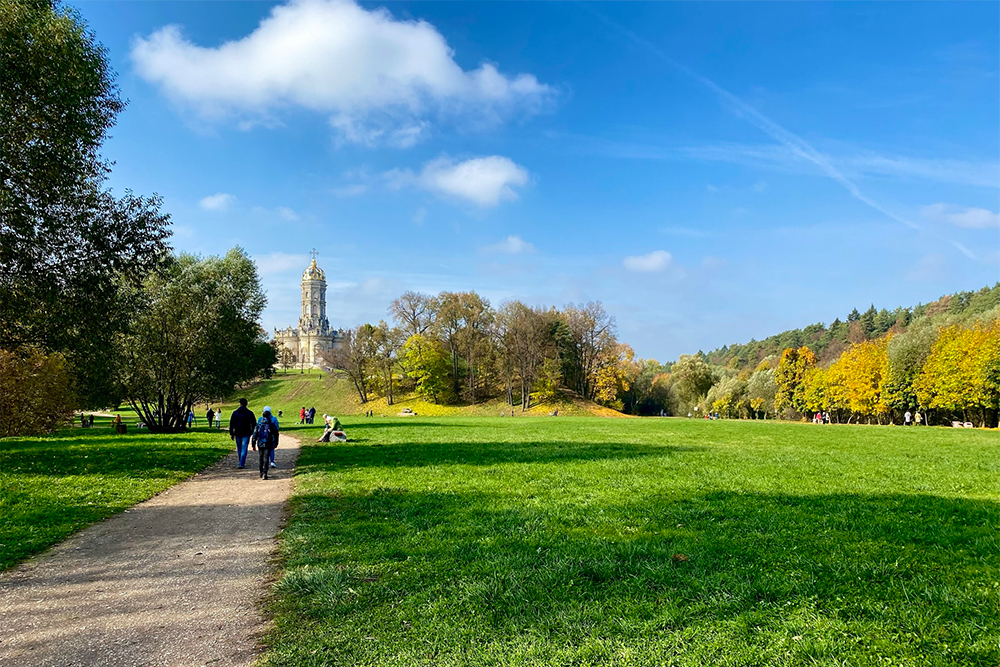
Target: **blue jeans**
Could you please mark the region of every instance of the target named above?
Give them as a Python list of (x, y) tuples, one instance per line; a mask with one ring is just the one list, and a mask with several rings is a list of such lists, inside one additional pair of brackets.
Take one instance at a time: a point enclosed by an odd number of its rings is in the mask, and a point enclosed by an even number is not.
[(236, 436), (235, 440), (239, 456), (239, 466), (242, 467), (245, 465), (245, 461), (247, 454), (251, 437), (252, 436)]

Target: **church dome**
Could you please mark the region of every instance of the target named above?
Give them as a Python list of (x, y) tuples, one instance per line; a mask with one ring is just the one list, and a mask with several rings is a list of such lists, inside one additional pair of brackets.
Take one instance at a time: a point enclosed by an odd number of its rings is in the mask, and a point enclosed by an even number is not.
[(313, 259), (309, 267), (308, 266), (303, 275), (303, 281), (312, 280), (325, 280), (325, 274), (323, 270), (317, 266), (316, 260)]

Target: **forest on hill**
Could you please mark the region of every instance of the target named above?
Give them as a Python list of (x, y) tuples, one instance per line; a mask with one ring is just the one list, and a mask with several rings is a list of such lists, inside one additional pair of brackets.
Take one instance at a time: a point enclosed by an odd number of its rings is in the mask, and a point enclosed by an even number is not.
[(1000, 404), (1000, 283), (980, 290), (950, 294), (926, 305), (877, 311), (873, 306), (861, 314), (855, 308), (845, 321), (836, 320), (828, 327), (822, 323), (784, 332), (760, 341), (724, 347), (705, 354), (685, 355), (664, 371), (670, 374), (669, 386), (687, 390), (676, 394), (676, 409), (726, 418), (766, 418), (770, 415), (788, 419), (812, 418), (816, 421), (887, 423), (972, 423), (982, 426), (996, 426)]
[(844, 320), (836, 319), (828, 326), (823, 323), (814, 323), (800, 329), (787, 330), (759, 341), (752, 340), (748, 343), (723, 346), (705, 354), (705, 359), (709, 364), (739, 370), (756, 367), (763, 360), (771, 356), (780, 356), (785, 349), (808, 346), (821, 363), (832, 362), (853, 344), (882, 337), (891, 331), (903, 332), (914, 322), (924, 319), (943, 320), (963, 319), (982, 315), (1000, 306), (1000, 281), (992, 287), (985, 287), (977, 291), (967, 291), (943, 296), (932, 302), (911, 307), (898, 307), (891, 311), (883, 308), (877, 312), (873, 304), (862, 314), (855, 308)]

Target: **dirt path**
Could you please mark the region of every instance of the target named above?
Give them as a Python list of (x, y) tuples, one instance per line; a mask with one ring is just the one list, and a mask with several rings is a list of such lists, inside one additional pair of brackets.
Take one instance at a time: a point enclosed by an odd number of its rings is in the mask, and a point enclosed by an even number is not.
[(299, 445), (296, 439), (283, 434), (270, 481), (259, 480), (256, 453), (249, 453), (245, 470), (237, 470), (235, 452), (222, 462), (119, 515), (84, 530), (44, 554), (0, 576), (0, 666), (127, 666), (249, 665), (257, 658), (256, 637), (261, 625), (259, 602), (267, 592), (268, 564), (282, 520)]

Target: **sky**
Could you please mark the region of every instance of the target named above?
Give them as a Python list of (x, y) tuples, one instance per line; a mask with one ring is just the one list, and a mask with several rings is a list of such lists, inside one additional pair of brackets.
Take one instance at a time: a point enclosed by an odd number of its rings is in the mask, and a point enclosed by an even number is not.
[(173, 222), (173, 248), (208, 256), (241, 246), (256, 260), (269, 300), (263, 323), (268, 330), (297, 323), (300, 278), (314, 247), (328, 280), (327, 308), (336, 329), (387, 319), (387, 305), (402, 292), (477, 291), (497, 306), (509, 298), (545, 306), (600, 300), (617, 321), (619, 337), (642, 357), (666, 360), (845, 316), (852, 308), (912, 306), (958, 290), (978, 289), (1000, 280), (1000, 5), (993, 3), (390, 2), (295, 0), (288, 2), (81, 2), (74, 5), (108, 52), (126, 107), (103, 150), (115, 164), (110, 183), (116, 192), (159, 193)]

